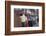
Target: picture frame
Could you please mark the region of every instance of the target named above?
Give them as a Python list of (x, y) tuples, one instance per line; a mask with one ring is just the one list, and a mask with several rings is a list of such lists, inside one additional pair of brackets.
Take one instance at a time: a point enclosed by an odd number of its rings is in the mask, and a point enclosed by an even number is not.
[[(36, 2), (18, 2), (18, 1), (5, 1), (5, 35), (17, 35), (17, 34), (35, 34), (35, 33), (44, 33), (45, 32), (45, 7), (44, 7), (45, 6), (44, 3), (36, 3)], [(23, 28), (23, 27), (20, 27), (20, 28), (15, 26), (16, 28), (14, 29), (14, 22), (15, 22), (15, 19), (14, 18), (17, 18), (17, 17), (14, 17), (15, 14), (13, 13), (15, 8), (18, 11), (17, 9), (19, 8), (21, 11), (23, 7), (23, 11), (25, 9), (25, 10), (27, 9), (30, 10), (30, 9), (34, 9), (35, 10), (35, 9), (39, 9), (39, 17), (40, 19), (39, 19), (39, 23), (40, 24), (39, 27), (26, 27), (26, 28), (25, 27)], [(35, 29), (32, 29), (32, 28), (35, 28)], [(13, 20), (14, 19), (14, 21)], [(16, 8), (17, 8), (17, 9)], [(39, 8), (40, 8), (40, 9)], [(29, 11), (28, 11), (29, 12)], [(18, 15), (18, 14), (17, 15)], [(14, 17), (14, 18), (13, 17)], [(18, 22), (17, 22), (18, 23)]]

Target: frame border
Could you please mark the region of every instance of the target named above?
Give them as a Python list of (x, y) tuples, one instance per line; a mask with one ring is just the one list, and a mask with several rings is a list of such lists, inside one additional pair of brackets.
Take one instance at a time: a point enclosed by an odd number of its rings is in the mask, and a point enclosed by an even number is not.
[[(24, 2), (12, 1), (5, 1), (5, 35), (11, 35), (24, 34), (31, 34), (40, 33), (44, 33), (45, 31), (45, 4), (44, 3), (40, 3), (39, 1), (39, 3), (33, 2)], [(22, 5), (26, 6), (24, 5), (29, 6), (42, 6), (42, 30), (38, 30), (30, 31), (21, 31), (11, 32), (10, 29), (10, 5)]]

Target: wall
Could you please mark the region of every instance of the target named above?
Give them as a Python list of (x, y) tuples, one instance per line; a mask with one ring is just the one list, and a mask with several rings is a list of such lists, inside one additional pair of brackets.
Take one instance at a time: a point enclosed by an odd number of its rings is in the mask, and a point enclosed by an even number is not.
[[(5, 34), (5, 0), (0, 0), (0, 36), (5, 36), (4, 34)], [(40, 33), (40, 34), (24, 34), (24, 35), (10, 35), (10, 36), (46, 36), (46, 33)], [(16, 1), (24, 1), (25, 2), (25, 1), (28, 1), (28, 2), (42, 2), (43, 3), (43, 2), (46, 3), (46, 0), (16, 0)], [(46, 9), (45, 9), (45, 15), (46, 15)], [(46, 26), (46, 23), (45, 23), (45, 26)], [(45, 32), (46, 32), (46, 29), (45, 29)], [(45, 5), (46, 6), (46, 4)], [(45, 17), (46, 18), (46, 16)], [(46, 19), (45, 20), (46, 21)], [(9, 36), (7, 35), (7, 36)], [(13, 0), (12, 0), (13, 1)], [(14, 1), (15, 1), (15, 0)], [(45, 7), (46, 8), (46, 7)], [(45, 28), (46, 28), (46, 27)]]

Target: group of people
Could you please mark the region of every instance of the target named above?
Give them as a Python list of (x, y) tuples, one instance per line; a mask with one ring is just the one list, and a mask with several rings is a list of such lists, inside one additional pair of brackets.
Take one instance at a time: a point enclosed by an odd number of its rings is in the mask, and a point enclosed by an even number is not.
[[(39, 23), (37, 23), (39, 20), (38, 16), (34, 14), (38, 14), (36, 13), (37, 11), (36, 12), (33, 10), (22, 9), (20, 10), (20, 9), (15, 10), (16, 13), (15, 13), (17, 17), (16, 18), (18, 18), (17, 21), (15, 19), (16, 23), (15, 23), (17, 25), (17, 27), (19, 26), (19, 27), (28, 27), (29, 26), (29, 27), (33, 27), (33, 25), (34, 25)], [(18, 12), (18, 13), (17, 13)], [(37, 18), (38, 18), (38, 19)], [(37, 20), (38, 20), (38, 21)]]
[(25, 16), (25, 14), (20, 14), (21, 16), (20, 15), (21, 21), (22, 27), (23, 27), (27, 26), (32, 27), (34, 22), (32, 22), (34, 21), (30, 19), (32, 18), (28, 15), (29, 16)]

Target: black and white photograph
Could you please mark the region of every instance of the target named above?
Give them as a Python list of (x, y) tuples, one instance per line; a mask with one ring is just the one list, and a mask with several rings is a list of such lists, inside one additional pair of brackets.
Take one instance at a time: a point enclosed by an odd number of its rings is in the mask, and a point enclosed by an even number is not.
[(38, 27), (39, 25), (39, 9), (30, 9), (18, 8), (14, 8), (14, 27)]

